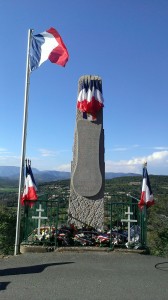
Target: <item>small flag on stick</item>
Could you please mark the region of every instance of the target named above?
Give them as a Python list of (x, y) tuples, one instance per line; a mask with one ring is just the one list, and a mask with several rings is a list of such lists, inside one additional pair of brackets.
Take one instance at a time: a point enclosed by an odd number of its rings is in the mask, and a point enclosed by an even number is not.
[(153, 205), (154, 205), (154, 199), (152, 191), (148, 174), (147, 169), (147, 163), (145, 163), (143, 169), (143, 175), (142, 188), (141, 197), (139, 202), (138, 205), (140, 209), (144, 209), (142, 208), (146, 205), (147, 208)]
[(24, 205), (26, 204), (27, 205), (31, 207), (33, 206), (35, 201), (38, 199), (36, 191), (37, 191), (36, 183), (35, 182), (31, 167), (30, 161), (29, 160), (27, 161), (26, 159), (26, 168), (25, 181), (23, 194), (21, 198), (21, 204)]

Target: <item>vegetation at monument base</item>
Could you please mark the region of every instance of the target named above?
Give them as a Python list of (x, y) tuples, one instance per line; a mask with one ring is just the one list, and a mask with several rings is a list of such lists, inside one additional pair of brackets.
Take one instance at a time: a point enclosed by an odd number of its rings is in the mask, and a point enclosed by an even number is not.
[[(151, 254), (155, 255), (168, 257), (168, 176), (158, 176), (150, 175), (150, 181), (155, 201), (155, 205), (147, 209), (147, 243)], [(138, 199), (140, 198), (141, 189), (142, 185), (142, 178), (138, 176), (139, 177), (127, 177), (117, 178), (110, 180), (106, 180), (106, 186), (105, 190), (109, 192), (109, 194), (115, 194), (119, 193), (119, 195), (130, 193), (130, 194)], [(114, 197), (111, 197), (112, 202)]]
[(10, 208), (6, 207), (3, 205), (1, 205), (0, 208), (0, 254), (9, 254), (13, 253), (14, 249), (15, 238), (16, 226), (16, 208)]
[[(147, 230), (147, 242), (151, 254), (161, 256), (168, 257), (168, 176), (158, 176), (150, 175), (150, 181), (155, 201), (155, 205), (151, 207), (147, 210), (147, 219), (148, 223)], [(13, 185), (13, 186), (2, 185), (0, 184), (0, 252), (6, 254), (13, 254), (15, 238), (17, 206), (17, 195), (18, 187)], [(142, 183), (142, 176), (131, 177), (123, 177), (106, 180), (105, 185), (105, 201), (121, 201), (121, 199), (126, 199), (128, 193), (137, 198), (138, 199), (140, 198)], [(67, 197), (65, 210), (67, 209), (68, 203), (69, 188), (70, 184), (69, 180), (65, 180), (41, 184), (40, 184), (38, 188), (39, 193), (45, 193), (59, 195), (59, 197)]]

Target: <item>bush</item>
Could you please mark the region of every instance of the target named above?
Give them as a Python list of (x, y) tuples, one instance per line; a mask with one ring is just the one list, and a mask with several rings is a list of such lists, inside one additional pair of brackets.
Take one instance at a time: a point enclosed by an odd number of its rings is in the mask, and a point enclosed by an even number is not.
[(149, 208), (148, 223), (148, 237), (147, 239), (151, 254), (157, 256), (168, 257), (168, 205), (167, 194), (166, 197), (160, 194), (158, 202), (156, 199), (155, 204), (152, 208)]
[(4, 206), (0, 206), (0, 253), (6, 255), (13, 254), (14, 250), (15, 239), (16, 227), (16, 208), (8, 208)]

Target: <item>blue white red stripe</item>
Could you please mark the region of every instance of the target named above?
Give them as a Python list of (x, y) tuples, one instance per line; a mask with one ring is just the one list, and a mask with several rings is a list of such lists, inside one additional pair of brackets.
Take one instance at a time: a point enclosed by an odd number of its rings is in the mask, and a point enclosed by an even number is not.
[(26, 172), (24, 188), (23, 194), (21, 198), (21, 204), (24, 205), (26, 204), (31, 207), (34, 205), (34, 200), (35, 202), (38, 198), (37, 193), (36, 194), (37, 189), (34, 178), (30, 165), (26, 165)]
[[(90, 118), (91, 121), (95, 120), (98, 112), (104, 107), (104, 101), (100, 84), (96, 81), (95, 80), (91, 80), (88, 82), (83, 82), (81, 89), (79, 92), (77, 102), (77, 107), (81, 112), (86, 113), (92, 116), (94, 118)], [(84, 117), (85, 119), (85, 114)]]
[(154, 199), (151, 187), (149, 178), (148, 174), (147, 169), (145, 166), (143, 169), (143, 176), (142, 187), (141, 198), (138, 204), (138, 205), (141, 209), (146, 205), (147, 208), (153, 205), (154, 205)]
[(55, 28), (51, 28), (46, 31), (36, 35), (32, 35), (31, 39), (30, 54), (30, 69), (31, 71), (39, 67), (42, 63), (48, 59), (53, 63), (63, 66), (65, 66), (69, 58), (68, 50), (67, 49), (61, 37)]

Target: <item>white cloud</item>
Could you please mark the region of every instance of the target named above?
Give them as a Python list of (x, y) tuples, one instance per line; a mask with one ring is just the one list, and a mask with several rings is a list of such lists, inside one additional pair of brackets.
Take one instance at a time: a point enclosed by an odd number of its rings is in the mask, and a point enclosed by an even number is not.
[(0, 155), (2, 155), (10, 153), (9, 151), (8, 153), (8, 150), (4, 148), (0, 148)]
[(57, 167), (56, 170), (60, 171), (64, 171), (69, 172), (71, 171), (71, 164), (70, 163), (68, 164), (63, 164)]
[(168, 159), (168, 151), (164, 150), (166, 151), (155, 152), (148, 156), (148, 160), (152, 162), (153, 161), (159, 162), (160, 161), (164, 161), (167, 157)]
[(161, 151), (165, 150), (168, 150), (168, 147), (158, 146), (154, 147), (153, 148), (153, 149), (158, 150), (163, 150)]
[(130, 161), (124, 160), (117, 161), (113, 161), (107, 160), (105, 163), (105, 171), (108, 172), (112, 172), (116, 173), (114, 172), (131, 173), (138, 173), (142, 172), (140, 170), (140, 166), (138, 164), (134, 164), (132, 163), (131, 165)]
[(42, 157), (52, 157), (57, 155), (57, 152), (55, 151), (50, 150), (46, 149), (39, 149), (38, 151), (40, 152)]
[[(168, 163), (168, 151), (161, 151), (159, 152), (153, 152), (151, 155), (139, 157), (135, 157), (131, 159), (127, 160), (122, 160), (116, 161), (108, 160), (105, 162), (105, 166), (106, 172), (115, 172), (130, 173), (134, 173), (141, 174), (142, 172), (142, 167), (145, 161), (147, 161), (149, 169), (150, 169), (150, 173), (157, 174), (161, 174), (167, 172), (166, 174), (168, 174), (168, 169), (167, 171)], [(56, 167), (56, 170), (63, 171), (70, 171), (71, 169), (71, 164), (63, 164), (61, 165)], [(164, 168), (166, 164), (167, 165), (166, 170), (165, 172)]]
[(19, 166), (20, 164), (20, 158), (19, 156), (5, 155), (1, 156), (0, 154), (0, 165), (3, 166)]
[(105, 164), (106, 168), (106, 172), (118, 172), (129, 173), (127, 172), (141, 173), (142, 167), (145, 161), (147, 161), (150, 171), (150, 173), (157, 174), (168, 174), (168, 151), (160, 151), (156, 152), (153, 152), (151, 155), (133, 158), (129, 160), (112, 161), (108, 160)]
[(112, 151), (125, 151), (129, 150), (125, 147), (115, 147), (117, 148), (113, 148)]
[(59, 155), (62, 155), (70, 151), (66, 149), (65, 149), (57, 151), (55, 151), (43, 148), (41, 148), (37, 150), (39, 151), (37, 152), (40, 152), (42, 157), (55, 157)]
[[(106, 172), (116, 172), (131, 173), (135, 173), (142, 174), (142, 167), (144, 162), (147, 161), (148, 165), (147, 164), (149, 174), (155, 174), (168, 175), (168, 150), (164, 150), (160, 151), (156, 151), (148, 155), (139, 156), (133, 157), (129, 159), (113, 160), (105, 160), (105, 166)], [(71, 163), (64, 163), (64, 161), (70, 161), (64, 154), (60, 161), (58, 157), (59, 152), (53, 151), (46, 149), (41, 148), (40, 150), (41, 156), (29, 156), (32, 161), (34, 167), (40, 170), (51, 170), (66, 171), (71, 172)], [(4, 148), (0, 148), (0, 166), (20, 166), (20, 155), (14, 155)], [(157, 148), (162, 148), (161, 146)]]
[(111, 149), (106, 149), (106, 152), (111, 151), (112, 153), (112, 151), (116, 152), (129, 151), (130, 149), (134, 149), (140, 147), (140, 145), (136, 144), (134, 144), (128, 147), (119, 146), (117, 145), (115, 146)]
[(18, 166), (20, 163), (20, 156), (15, 155), (11, 152), (7, 151), (9, 150), (5, 148), (0, 148), (0, 165), (3, 166)]

